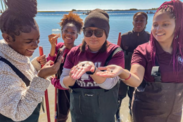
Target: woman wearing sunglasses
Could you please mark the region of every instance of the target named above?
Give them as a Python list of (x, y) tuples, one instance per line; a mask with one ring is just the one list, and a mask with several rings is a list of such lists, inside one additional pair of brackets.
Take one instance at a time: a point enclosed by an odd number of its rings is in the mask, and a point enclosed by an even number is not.
[(113, 64), (120, 66), (124, 65), (123, 64), (123, 54), (121, 48), (116, 45), (111, 43), (107, 41), (107, 39), (109, 32), (109, 18), (108, 14), (104, 11), (99, 9), (94, 9), (96, 10), (91, 11), (89, 15), (85, 18), (83, 33), (84, 31), (84, 39), (81, 45), (72, 48), (68, 54), (64, 65), (63, 72), (60, 79), (60, 84), (65, 88), (71, 87), (70, 100), (70, 109), (72, 118), (72, 122), (115, 122), (114, 116), (117, 110), (118, 102), (117, 102), (119, 86), (117, 81), (119, 80), (118, 76), (113, 78), (105, 78), (95, 75), (99, 71), (97, 67)]

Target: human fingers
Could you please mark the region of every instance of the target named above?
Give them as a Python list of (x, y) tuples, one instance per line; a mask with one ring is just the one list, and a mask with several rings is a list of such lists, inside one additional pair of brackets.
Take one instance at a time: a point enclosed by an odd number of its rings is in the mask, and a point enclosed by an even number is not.
[(74, 79), (78, 79), (81, 78), (82, 75), (86, 73), (86, 69), (84, 68), (80, 68), (82, 69), (79, 69), (75, 72), (72, 74), (72, 78)]
[(107, 67), (98, 67), (99, 70), (107, 70)]
[(42, 60), (40, 62), (41, 65), (45, 65), (47, 61), (46, 59)]
[(55, 44), (58, 38), (58, 36), (54, 34), (52, 34), (48, 36), (49, 40), (49, 41), (51, 44)]
[(37, 61), (39, 62), (45, 59), (46, 59), (46, 55), (42, 55), (42, 56), (37, 57)]
[(50, 67), (54, 62), (50, 60), (49, 61), (45, 63), (45, 64), (42, 68)]
[(105, 72), (99, 71), (101, 72), (97, 72), (96, 75), (107, 78), (110, 78), (115, 77), (115, 74), (109, 71), (103, 71)]

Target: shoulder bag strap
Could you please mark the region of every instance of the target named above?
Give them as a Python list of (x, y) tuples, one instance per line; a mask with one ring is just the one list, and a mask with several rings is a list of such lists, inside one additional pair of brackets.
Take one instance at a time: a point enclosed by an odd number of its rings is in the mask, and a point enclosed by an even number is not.
[(0, 61), (4, 62), (5, 63), (10, 66), (15, 73), (23, 80), (27, 87), (28, 86), (30, 85), (30, 80), (21, 72), (19, 72), (21, 71), (17, 69), (14, 65), (4, 58), (0, 56)]
[(106, 60), (105, 64), (103, 65), (106, 66), (107, 66), (112, 57), (118, 52), (123, 50), (119, 47), (115, 49), (111, 52), (111, 53)]

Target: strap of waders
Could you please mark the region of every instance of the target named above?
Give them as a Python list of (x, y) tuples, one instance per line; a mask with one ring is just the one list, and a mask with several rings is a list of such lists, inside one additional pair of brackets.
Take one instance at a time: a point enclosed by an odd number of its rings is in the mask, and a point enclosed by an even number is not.
[[(15, 73), (19, 76), (26, 85), (28, 87), (30, 85), (30, 81), (21, 71), (17, 69), (14, 65), (4, 58), (0, 56), (0, 61), (1, 61), (5, 63), (10, 66)], [(42, 99), (42, 106), (41, 104), (43, 111), (44, 112), (45, 112), (44, 105), (44, 99)]]
[[(60, 79), (60, 75), (61, 76), (64, 64), (67, 54), (64, 56), (64, 62), (62, 63), (61, 64), (59, 69), (55, 75), (57, 79)], [(58, 58), (60, 55), (61, 53), (63, 56), (64, 53), (65, 47), (66, 49), (65, 45), (63, 46), (62, 47), (58, 49), (58, 53), (56, 59), (55, 60), (55, 64), (57, 62)]]
[(30, 85), (30, 80), (21, 72), (19, 72), (21, 71), (17, 69), (14, 65), (4, 58), (0, 56), (0, 61), (1, 61), (9, 65), (12, 69), (22, 80), (22, 82), (23, 80), (27, 87), (28, 86)]

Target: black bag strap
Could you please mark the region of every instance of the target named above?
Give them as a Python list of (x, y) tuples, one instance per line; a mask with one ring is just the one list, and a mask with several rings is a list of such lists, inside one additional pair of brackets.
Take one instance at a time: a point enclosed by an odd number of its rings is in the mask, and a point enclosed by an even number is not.
[[(64, 62), (62, 63), (61, 64), (59, 69), (55, 75), (57, 79), (60, 79), (61, 73), (62, 75), (62, 70), (64, 65), (67, 54), (64, 56)], [(55, 64), (57, 62), (58, 58), (62, 52), (62, 56), (64, 53), (64, 51), (66, 47), (64, 46), (66, 45), (62, 46), (62, 47), (58, 49), (58, 53), (56, 59), (55, 60)]]
[(30, 85), (30, 81), (21, 71), (17, 69), (14, 65), (4, 58), (0, 56), (0, 61), (1, 61), (5, 63), (10, 66), (15, 73), (23, 80), (27, 87), (28, 86)]
[(66, 47), (65, 46), (64, 44), (62, 47), (58, 49), (58, 52), (56, 58), (54, 62), (56, 63), (58, 59), (58, 57), (59, 57), (61, 53), (63, 53)]
[(106, 60), (105, 64), (103, 65), (106, 66), (107, 66), (112, 57), (118, 52), (123, 50), (121, 49), (123, 48), (117, 47), (119, 48), (114, 49), (111, 53)]

